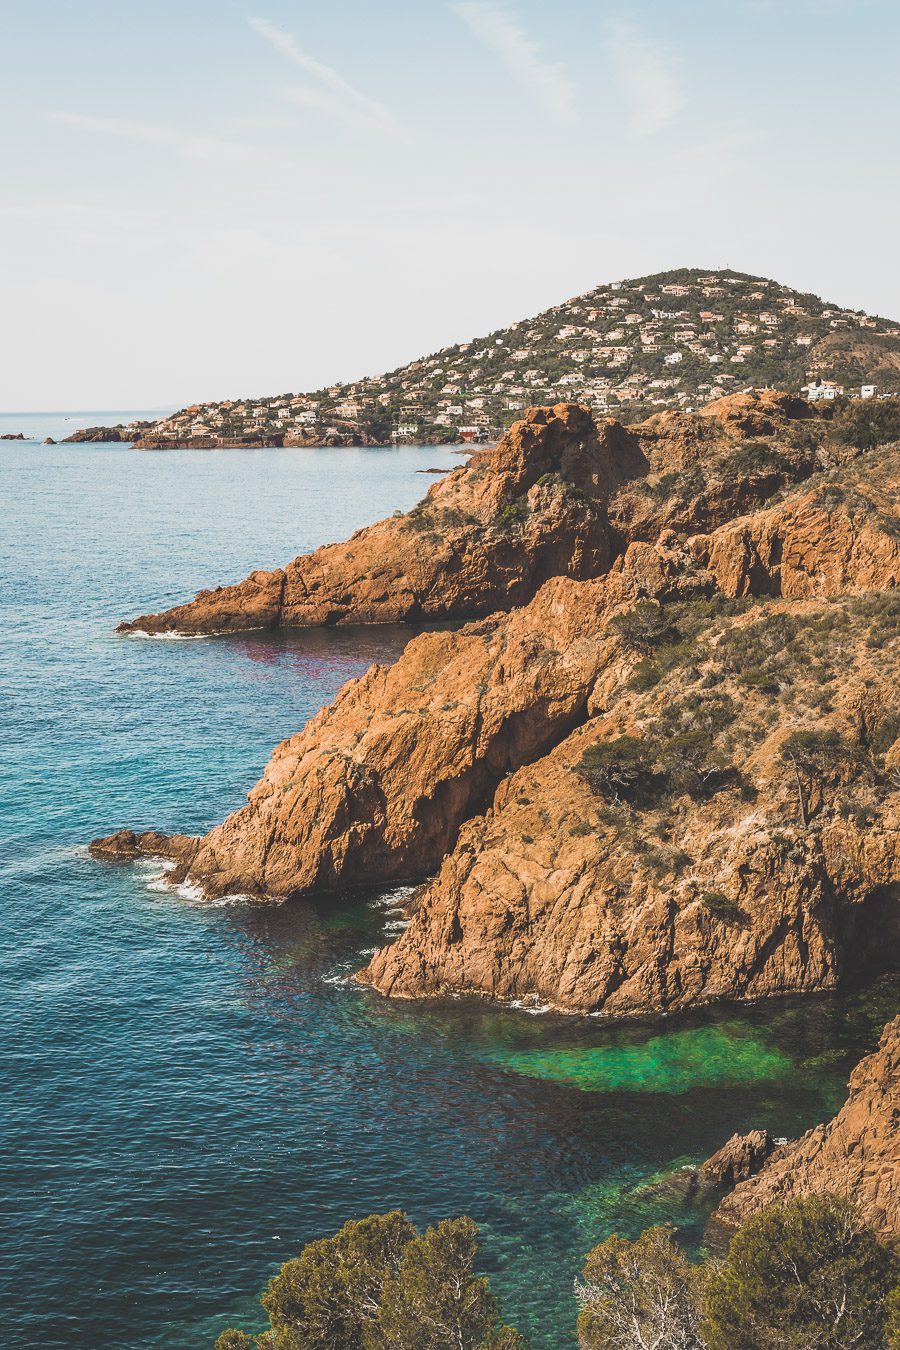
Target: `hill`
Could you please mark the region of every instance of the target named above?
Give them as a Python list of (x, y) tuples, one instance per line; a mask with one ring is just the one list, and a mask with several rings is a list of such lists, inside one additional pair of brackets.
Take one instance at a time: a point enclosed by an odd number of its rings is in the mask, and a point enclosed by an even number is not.
[(829, 382), (853, 396), (868, 384), (885, 393), (900, 393), (900, 323), (834, 305), (771, 280), (730, 271), (681, 269), (601, 286), (510, 327), (436, 352), (388, 373), (311, 392), (193, 405), (140, 431), (139, 444), (146, 448), (185, 446), (211, 448), (251, 444), (324, 445), (385, 443), (393, 440), (432, 443), (459, 441), (462, 427), (478, 440), (492, 441), (530, 406), (576, 399), (597, 414), (632, 422), (662, 408), (688, 410), (718, 397), (750, 388), (778, 388), (797, 392), (811, 382)]

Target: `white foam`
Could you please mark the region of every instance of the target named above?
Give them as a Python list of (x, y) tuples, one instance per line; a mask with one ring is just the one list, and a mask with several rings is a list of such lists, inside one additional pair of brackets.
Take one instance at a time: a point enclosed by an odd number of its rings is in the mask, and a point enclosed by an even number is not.
[(126, 632), (125, 636), (141, 639), (163, 641), (184, 641), (203, 640), (217, 634), (211, 633), (188, 634), (170, 631), (162, 633), (151, 633), (144, 630), (137, 629)]
[(404, 904), (419, 888), (414, 885), (400, 885), (382, 893), (369, 901), (371, 908), (402, 910)]
[(524, 1012), (530, 1015), (542, 1015), (553, 1011), (553, 1005), (546, 1003), (547, 1004), (536, 1002), (537, 996), (528, 996), (524, 999), (519, 999), (508, 1001), (507, 1006), (513, 1009)]

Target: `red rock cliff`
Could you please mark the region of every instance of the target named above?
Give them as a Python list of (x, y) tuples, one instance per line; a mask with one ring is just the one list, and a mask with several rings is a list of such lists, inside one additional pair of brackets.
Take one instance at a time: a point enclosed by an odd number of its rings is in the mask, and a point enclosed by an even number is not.
[(563, 403), (552, 409), (532, 409), (494, 448), (481, 451), (430, 489), (423, 502), (410, 512), (356, 532), (346, 543), (329, 545), (292, 561), (285, 569), (255, 572), (237, 585), (202, 591), (192, 603), (120, 625), (120, 632), (216, 632), (252, 628), (470, 618), (521, 605), (551, 576), (591, 577), (607, 569), (610, 559), (606, 502), (610, 493), (627, 479), (647, 469), (636, 438), (613, 421), (596, 428), (586, 408)]

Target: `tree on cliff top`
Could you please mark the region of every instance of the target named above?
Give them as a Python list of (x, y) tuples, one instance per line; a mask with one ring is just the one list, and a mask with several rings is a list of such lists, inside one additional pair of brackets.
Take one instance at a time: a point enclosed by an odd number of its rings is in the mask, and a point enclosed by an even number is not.
[(691, 1264), (680, 1249), (670, 1228), (657, 1227), (646, 1230), (635, 1242), (613, 1235), (587, 1255), (583, 1281), (575, 1283), (581, 1309), (578, 1319), (578, 1343), (582, 1350), (705, 1350), (702, 1335), (704, 1289), (708, 1279), (706, 1267)]
[(593, 791), (612, 798), (617, 802), (621, 799), (632, 800), (648, 787), (652, 779), (653, 760), (642, 738), (624, 735), (611, 740), (586, 747), (575, 769), (589, 784)]
[(780, 753), (783, 762), (791, 767), (795, 777), (802, 828), (807, 828), (809, 820), (809, 795), (813, 780), (828, 776), (851, 757), (850, 748), (835, 729), (820, 730), (814, 728), (791, 733), (782, 744)]
[(712, 1273), (707, 1294), (707, 1343), (710, 1350), (870, 1350), (891, 1345), (886, 1324), (886, 1300), (900, 1277), (900, 1261), (861, 1224), (853, 1204), (842, 1197), (809, 1194), (784, 1205), (772, 1206), (747, 1222), (731, 1241), (726, 1261)]
[(307, 1244), (298, 1258), (285, 1263), (262, 1297), (271, 1328), (256, 1338), (234, 1329), (225, 1330), (215, 1343), (218, 1350), (335, 1350), (525, 1350), (524, 1342), (511, 1328), (500, 1325), (498, 1307), (485, 1278), (474, 1275), (474, 1261), (478, 1251), (476, 1225), (468, 1218), (445, 1220), (421, 1236), (401, 1212), (396, 1211), (346, 1223), (336, 1235)]
[(583, 1281), (575, 1284), (579, 1301), (578, 1340), (580, 1350), (900, 1350), (900, 1260), (861, 1223), (851, 1202), (831, 1195), (808, 1195), (766, 1210), (747, 1222), (732, 1239), (726, 1259), (697, 1265), (689, 1263), (670, 1228), (650, 1228), (633, 1242), (614, 1235), (594, 1249), (586, 1259)]

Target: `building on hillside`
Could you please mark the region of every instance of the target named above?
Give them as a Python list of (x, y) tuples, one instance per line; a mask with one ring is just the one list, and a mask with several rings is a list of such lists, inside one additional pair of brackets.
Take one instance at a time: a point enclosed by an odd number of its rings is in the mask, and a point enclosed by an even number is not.
[(805, 394), (808, 401), (833, 400), (845, 394), (844, 386), (831, 381), (816, 380), (801, 389), (801, 393)]
[(878, 393), (878, 387), (873, 384), (866, 384), (861, 386), (860, 393), (860, 397), (863, 399), (871, 399), (877, 397)]

